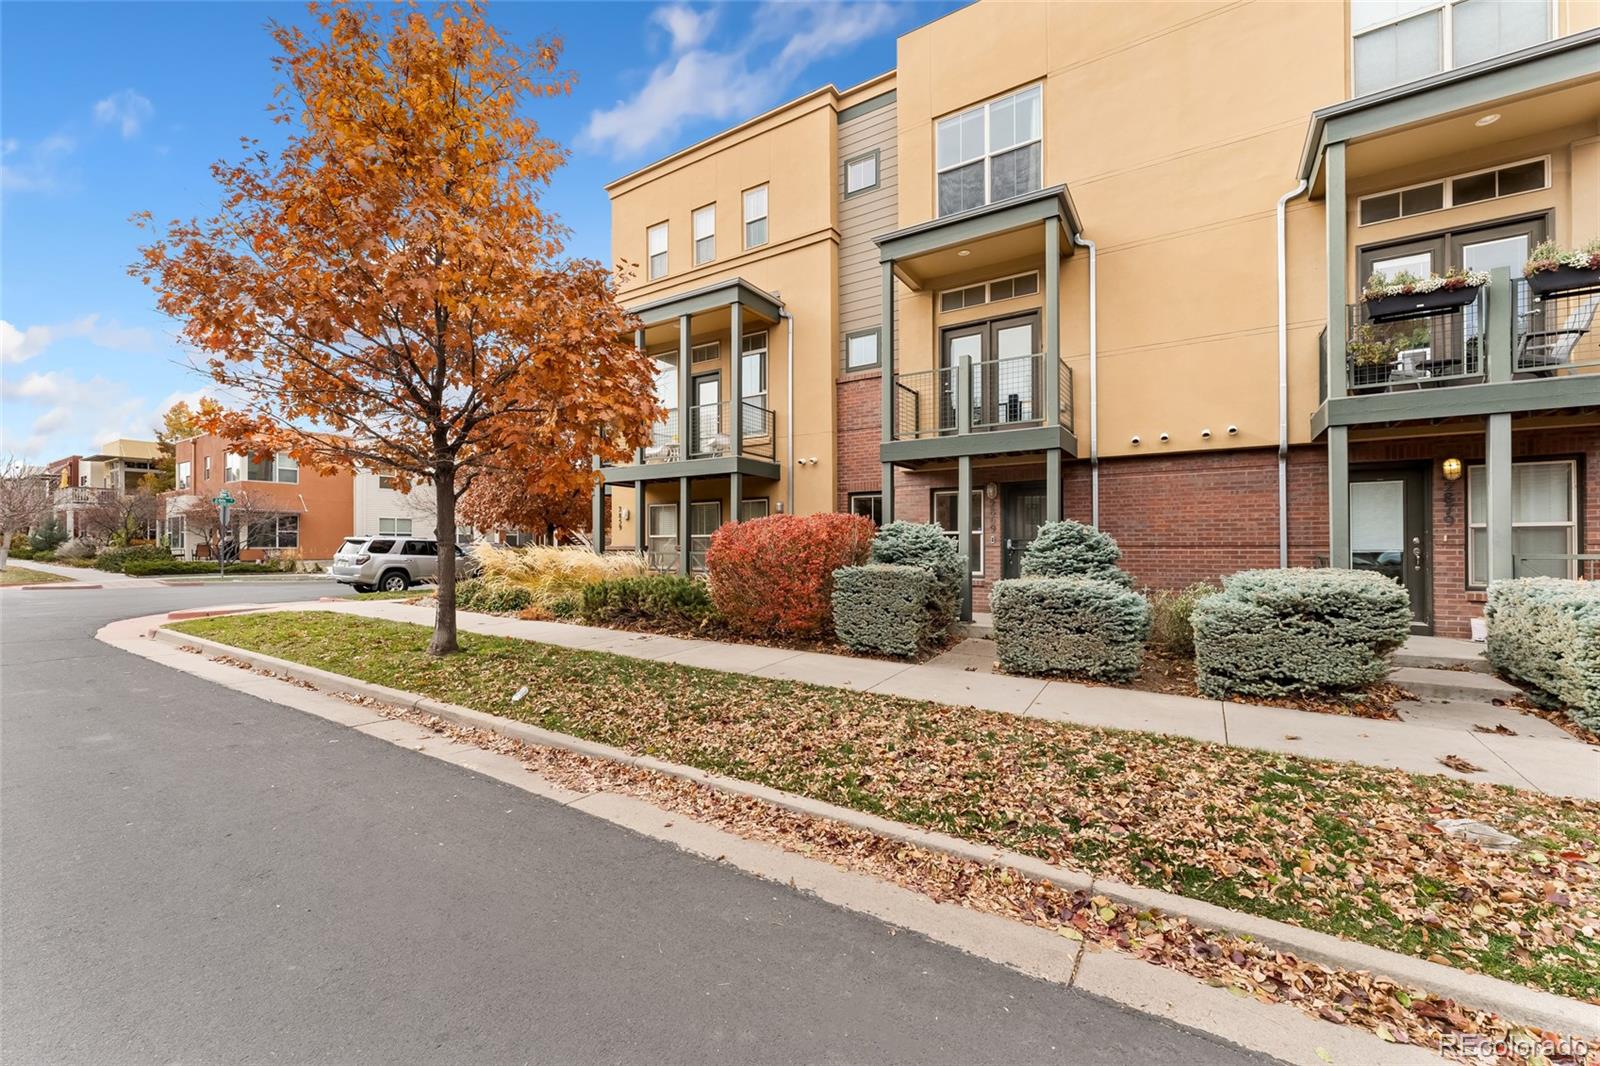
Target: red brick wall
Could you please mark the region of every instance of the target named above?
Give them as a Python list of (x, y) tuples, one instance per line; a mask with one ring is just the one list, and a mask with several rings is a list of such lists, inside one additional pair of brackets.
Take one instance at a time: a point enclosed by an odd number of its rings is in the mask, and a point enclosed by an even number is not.
[(879, 449), (882, 439), (882, 380), (880, 372), (852, 375), (837, 381), (835, 422), (837, 429), (837, 510), (847, 510), (849, 494), (857, 492), (878, 492), (881, 485)]

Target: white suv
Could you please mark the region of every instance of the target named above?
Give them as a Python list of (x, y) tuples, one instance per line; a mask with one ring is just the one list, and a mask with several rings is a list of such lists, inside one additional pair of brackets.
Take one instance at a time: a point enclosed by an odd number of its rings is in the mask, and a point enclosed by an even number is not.
[[(437, 580), (438, 542), (430, 538), (411, 538), (380, 535), (345, 538), (335, 555), (330, 571), (335, 580), (350, 585), (358, 592), (369, 592), (375, 589), (388, 592), (405, 591), (413, 585)], [(475, 569), (463, 550), (456, 546), (457, 576), (466, 577)]]

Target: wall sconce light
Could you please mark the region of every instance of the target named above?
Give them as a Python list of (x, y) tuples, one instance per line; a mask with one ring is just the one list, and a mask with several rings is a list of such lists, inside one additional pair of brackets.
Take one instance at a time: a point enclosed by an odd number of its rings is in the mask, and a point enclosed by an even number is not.
[(994, 500), (999, 496), (999, 486), (995, 483), (991, 482), (986, 484), (984, 492), (987, 499)]
[(1460, 479), (1463, 469), (1461, 461), (1457, 458), (1452, 457), (1444, 460), (1442, 464), (1442, 469), (1443, 475), (1447, 481), (1455, 481)]
[(631, 515), (630, 509), (626, 507), (619, 508), (619, 519), (623, 521), (627, 521), (630, 519)]
[(775, 502), (775, 513), (781, 514), (784, 513), (784, 503), (781, 499)]

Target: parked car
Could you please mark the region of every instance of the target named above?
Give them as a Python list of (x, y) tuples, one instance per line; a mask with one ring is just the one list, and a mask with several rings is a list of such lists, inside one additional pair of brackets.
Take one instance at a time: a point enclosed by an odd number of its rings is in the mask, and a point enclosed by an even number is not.
[[(379, 535), (347, 537), (334, 556), (330, 572), (336, 581), (351, 585), (358, 593), (378, 590), (390, 592), (404, 591), (414, 585), (437, 580), (438, 542), (430, 538), (410, 538)], [(461, 547), (455, 546), (458, 577), (471, 576), (478, 568)]]

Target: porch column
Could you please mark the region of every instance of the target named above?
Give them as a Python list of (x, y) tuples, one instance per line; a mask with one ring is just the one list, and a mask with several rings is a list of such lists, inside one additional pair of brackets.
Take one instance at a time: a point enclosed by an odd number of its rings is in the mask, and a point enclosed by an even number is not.
[[(881, 410), (883, 443), (894, 441), (895, 397), (894, 393), (895, 375), (894, 263), (890, 261), (882, 264), (883, 271), (881, 292), (879, 353), (882, 376), (882, 391)], [(885, 525), (894, 521), (894, 488), (892, 463), (882, 463), (881, 501), (882, 520)]]
[(890, 463), (881, 463), (881, 505), (880, 510), (882, 522), (886, 525), (894, 521), (894, 466)]
[(957, 523), (958, 527), (958, 542), (964, 575), (961, 618), (971, 622), (973, 601), (971, 543), (970, 531), (973, 527), (972, 502), (972, 456), (962, 455), (958, 461)]
[(687, 576), (689, 572), (690, 527), (690, 479), (685, 476), (679, 478), (678, 535), (678, 560), (677, 571), (680, 575)]
[(1350, 553), (1348, 430), (1347, 426), (1330, 426), (1327, 432), (1329, 498), (1329, 566), (1336, 568), (1349, 568), (1351, 564)]
[(1045, 455), (1046, 477), (1046, 522), (1059, 522), (1063, 519), (1062, 449), (1055, 447), (1046, 449)]
[[(1045, 221), (1044, 246), (1044, 280), (1042, 382), (1044, 395), (1042, 399), (1043, 423), (1047, 426), (1058, 426), (1061, 420), (1060, 398), (1060, 223), (1054, 217)], [(1055, 489), (1059, 504), (1059, 481)]]
[[(635, 331), (635, 346), (638, 351), (642, 353), (646, 350), (645, 331), (642, 327)], [(644, 460), (644, 449), (641, 447), (635, 449), (635, 464), (638, 465), (642, 464)]]
[(729, 492), (730, 500), (730, 511), (725, 521), (738, 523), (740, 512), (740, 503), (742, 499), (742, 475), (736, 470), (729, 476), (730, 488)]
[[(1326, 254), (1327, 258), (1327, 394), (1330, 399), (1347, 396), (1346, 344), (1347, 338), (1347, 200), (1345, 174), (1345, 143), (1335, 142), (1324, 149)], [(1342, 540), (1348, 546), (1348, 523)], [(1330, 458), (1332, 442), (1330, 429)]]
[(1485, 569), (1490, 582), (1515, 577), (1515, 562), (1512, 532), (1512, 448), (1511, 417), (1509, 413), (1490, 414), (1487, 419), (1486, 444), (1487, 500), (1487, 555)]
[(1507, 382), (1512, 381), (1515, 307), (1515, 298), (1509, 269), (1505, 267), (1492, 268), (1481, 342), (1485, 346), (1487, 382)]
[[(605, 483), (603, 479), (596, 481), (592, 490), (592, 519), (591, 530), (592, 548), (598, 554), (603, 554), (605, 550), (605, 522), (606, 518), (605, 497)], [(593, 469), (597, 475), (601, 467), (600, 458), (597, 456), (592, 459)]]
[(691, 430), (696, 421), (691, 410), (692, 396), (691, 371), (691, 315), (679, 315), (678, 380), (678, 420), (677, 433), (679, 448), (678, 460), (685, 460), (691, 457)]
[(634, 484), (635, 498), (635, 551), (642, 557), (646, 554), (647, 536), (646, 521), (648, 511), (645, 494), (645, 482), (637, 480)]
[[(731, 334), (728, 408), (730, 412), (731, 425), (727, 428), (732, 454), (735, 458), (742, 455), (743, 421), (742, 362), (742, 304), (735, 300), (730, 306), (730, 328)], [(730, 520), (737, 521), (737, 505)], [(737, 488), (737, 475), (735, 475), (735, 488)]]

